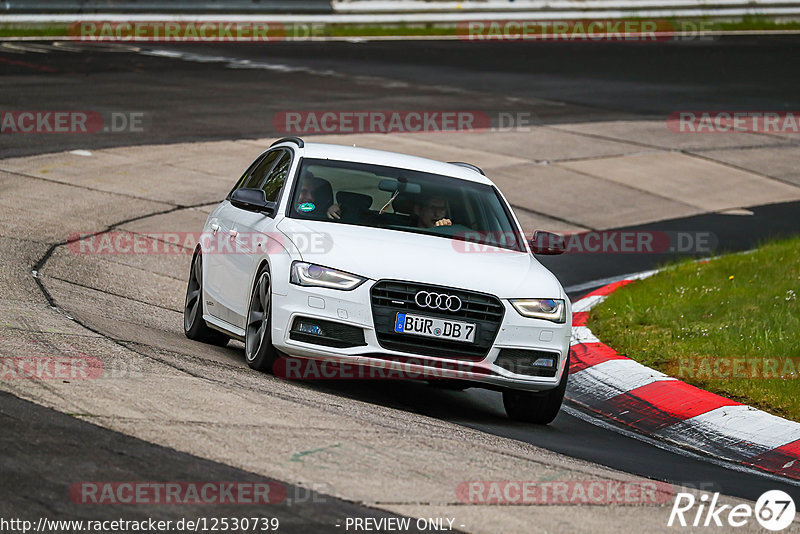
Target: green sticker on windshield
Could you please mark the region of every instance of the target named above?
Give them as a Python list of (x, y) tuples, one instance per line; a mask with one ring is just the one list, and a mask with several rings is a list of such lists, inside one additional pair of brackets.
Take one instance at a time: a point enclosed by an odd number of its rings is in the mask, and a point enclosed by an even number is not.
[(314, 211), (316, 207), (314, 203), (303, 203), (298, 206), (298, 210), (302, 212), (309, 212)]

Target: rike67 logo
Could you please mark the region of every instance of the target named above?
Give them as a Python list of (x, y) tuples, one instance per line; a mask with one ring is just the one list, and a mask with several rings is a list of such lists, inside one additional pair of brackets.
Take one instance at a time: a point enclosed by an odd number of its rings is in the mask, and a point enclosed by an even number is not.
[(761, 495), (756, 502), (754, 507), (744, 503), (733, 506), (729, 505), (722, 505), (718, 504), (719, 492), (712, 495), (704, 493), (697, 498), (691, 493), (677, 493), (667, 525), (671, 526), (714, 527), (741, 527), (747, 525), (754, 517), (763, 528), (772, 531), (781, 531), (790, 526), (794, 520), (796, 513), (795, 503), (790, 495), (780, 490), (770, 490)]

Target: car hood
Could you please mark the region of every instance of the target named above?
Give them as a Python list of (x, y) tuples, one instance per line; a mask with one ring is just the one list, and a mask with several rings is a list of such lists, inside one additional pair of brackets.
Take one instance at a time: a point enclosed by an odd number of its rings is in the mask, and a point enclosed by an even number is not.
[(485, 246), (481, 251), (466, 251), (464, 242), (445, 238), (392, 230), (373, 228), (321, 221), (309, 221), (285, 218), (278, 225), (278, 229), (296, 245), (304, 261), (338, 269), (375, 280), (392, 279), (411, 281), (484, 292), (503, 298), (562, 298), (564, 293), (557, 279), (530, 254)]

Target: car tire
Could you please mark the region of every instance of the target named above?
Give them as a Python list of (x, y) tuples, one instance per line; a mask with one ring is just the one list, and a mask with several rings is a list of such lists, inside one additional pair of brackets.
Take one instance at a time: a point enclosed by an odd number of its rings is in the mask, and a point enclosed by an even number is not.
[(568, 355), (561, 381), (557, 387), (544, 393), (510, 390), (503, 390), (503, 400), (505, 411), (510, 419), (517, 421), (546, 425), (552, 422), (558, 414), (564, 398), (568, 378), (570, 361)]
[(186, 294), (184, 310), (184, 332), (187, 338), (202, 342), (220, 346), (226, 346), (231, 337), (209, 327), (204, 320), (202, 311), (203, 287), (202, 255), (198, 252), (192, 260)]
[(253, 369), (265, 372), (271, 372), (274, 363), (277, 359), (278, 354), (271, 341), (271, 327), (272, 303), (271, 280), (269, 269), (263, 268), (256, 277), (249, 301), (245, 331), (245, 352), (247, 364)]

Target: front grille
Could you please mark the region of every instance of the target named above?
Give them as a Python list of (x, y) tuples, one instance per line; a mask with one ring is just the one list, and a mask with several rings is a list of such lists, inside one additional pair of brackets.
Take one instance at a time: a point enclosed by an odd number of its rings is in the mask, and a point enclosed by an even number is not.
[[(377, 339), (382, 347), (393, 350), (434, 357), (475, 361), (483, 359), (488, 353), (495, 339), (503, 319), (505, 308), (498, 298), (491, 295), (463, 290), (399, 281), (379, 281), (371, 290), (372, 309)], [(460, 342), (393, 332), (397, 312), (408, 312), (430, 317), (468, 322), (476, 325), (474, 343)], [(418, 291), (429, 291), (456, 296), (461, 299), (462, 307), (456, 312), (436, 310), (419, 307), (414, 300)]]
[[(555, 377), (558, 369), (560, 355), (557, 353), (546, 351), (518, 349), (501, 349), (494, 363), (498, 366), (513, 373), (530, 376), (547, 377)], [(549, 366), (535, 366), (532, 364), (540, 358), (549, 359), (553, 361), (553, 365)]]

